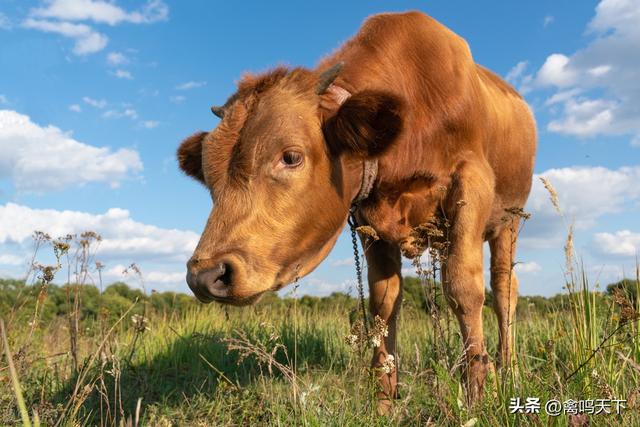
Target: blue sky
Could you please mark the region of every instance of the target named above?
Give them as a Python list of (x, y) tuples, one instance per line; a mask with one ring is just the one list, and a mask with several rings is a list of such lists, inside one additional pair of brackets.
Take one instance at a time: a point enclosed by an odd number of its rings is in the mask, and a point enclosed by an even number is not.
[[(97, 256), (105, 263), (106, 280), (118, 280), (124, 266), (137, 261), (150, 288), (189, 291), (184, 281), (185, 265), (212, 206), (207, 191), (178, 172), (174, 154), (180, 140), (197, 130), (214, 128), (217, 123), (208, 106), (223, 102), (234, 90), (234, 82), (246, 71), (261, 71), (278, 64), (312, 66), (356, 32), (367, 15), (385, 11), (423, 10), (467, 39), (476, 61), (502, 75), (524, 94), (535, 113), (539, 130), (539, 150), (533, 191), (527, 209), (534, 215), (522, 232), (518, 267), (522, 294), (551, 294), (561, 291), (563, 280), (563, 247), (567, 224), (576, 222), (575, 247), (593, 281), (605, 284), (632, 273), (640, 245), (640, 87), (636, 77), (640, 72), (640, 2), (636, 0), (505, 2), (435, 1), (322, 2), (316, 5), (300, 2), (127, 1), (69, 0), (32, 1), (0, 0), (0, 276), (21, 277), (27, 267), (34, 228), (59, 235), (91, 228), (105, 236)], [(354, 268), (348, 235), (344, 232), (335, 249), (318, 269), (301, 281), (301, 293), (320, 294), (353, 289)], [(547, 177), (557, 189), (565, 219), (555, 214), (538, 176)]]

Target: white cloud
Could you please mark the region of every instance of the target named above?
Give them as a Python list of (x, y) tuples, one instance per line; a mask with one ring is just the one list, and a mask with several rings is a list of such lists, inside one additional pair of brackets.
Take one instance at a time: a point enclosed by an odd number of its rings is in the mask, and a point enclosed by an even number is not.
[(607, 32), (613, 28), (619, 31), (627, 33), (631, 32), (639, 33), (638, 22), (640, 22), (640, 11), (638, 0), (602, 0), (596, 8), (596, 15), (589, 24), (589, 28), (591, 31), (603, 33)]
[(416, 268), (414, 267), (404, 267), (401, 269), (401, 273), (403, 277), (414, 276), (414, 277), (417, 276)]
[(73, 52), (78, 55), (84, 55), (93, 53), (97, 52), (101, 50), (107, 45), (108, 39), (107, 37), (101, 34), (97, 33), (92, 33), (84, 37), (82, 37), (76, 40), (76, 43), (74, 47)]
[(103, 99), (97, 100), (86, 96), (81, 99), (85, 102), (85, 103), (93, 107), (100, 109), (104, 108), (107, 104), (107, 101)]
[(206, 85), (206, 81), (190, 81), (183, 83), (176, 86), (177, 91), (178, 90), (188, 90), (201, 87)]
[(623, 211), (627, 205), (638, 202), (640, 198), (640, 165), (613, 170), (602, 167), (570, 167), (550, 170), (534, 175), (532, 191), (525, 209), (533, 214), (524, 227), (521, 241), (525, 246), (542, 248), (555, 246), (564, 239), (568, 227), (555, 211), (549, 199), (549, 194), (540, 181), (542, 175), (552, 183), (558, 194), (559, 202), (567, 222), (575, 221), (576, 230), (592, 228), (603, 215)]
[(8, 99), (5, 95), (1, 94), (0, 95), (0, 104), (9, 104)]
[(148, 129), (152, 129), (156, 128), (159, 124), (159, 121), (151, 120), (144, 120), (146, 121), (142, 121), (141, 124), (144, 128)]
[(133, 78), (132, 74), (128, 71), (120, 69), (118, 69), (112, 74), (116, 77), (121, 79), (125, 79), (132, 80)]
[(604, 232), (602, 233), (596, 233), (594, 239), (596, 246), (596, 251), (604, 254), (628, 257), (636, 257), (640, 256), (640, 233), (635, 233), (629, 230), (623, 230), (613, 233)]
[(560, 103), (563, 103), (574, 98), (577, 95), (581, 93), (581, 89), (577, 88), (573, 88), (573, 89), (562, 91), (556, 93), (545, 101), (545, 105), (548, 106)]
[[(142, 277), (147, 293), (153, 289), (162, 290), (175, 290), (184, 291), (186, 280), (186, 268), (179, 271), (156, 271), (158, 270), (147, 271), (141, 268)], [(102, 273), (103, 282), (110, 283), (118, 281), (126, 283), (133, 288), (140, 288), (140, 278), (133, 274), (129, 273), (125, 273), (127, 266), (123, 264), (118, 264), (114, 266), (106, 269)]]
[(545, 27), (545, 28), (552, 24), (554, 21), (554, 17), (550, 15), (548, 15), (544, 17), (543, 23), (543, 27)]
[(179, 104), (183, 103), (186, 99), (186, 97), (181, 95), (176, 95), (178, 96), (172, 96), (169, 98), (172, 103)]
[(91, 20), (97, 23), (105, 23), (111, 25), (116, 25), (123, 22), (136, 23), (134, 24), (146, 23), (150, 23), (167, 20), (169, 11), (168, 7), (162, 0), (149, 0), (140, 10), (128, 12), (116, 5), (115, 2), (111, 2), (96, 0), (50, 0), (46, 7), (32, 9), (30, 15), (43, 18), (51, 18), (68, 21), (76, 21)]
[(610, 71), (612, 67), (609, 65), (601, 65), (589, 69), (586, 71), (590, 74), (595, 77), (600, 77), (605, 75)]
[(12, 203), (0, 205), (0, 244), (14, 244), (27, 247), (31, 244), (32, 234), (35, 230), (44, 231), (54, 238), (70, 234), (79, 234), (86, 231), (94, 231), (102, 236), (98, 251), (98, 260), (123, 260), (139, 262), (146, 259), (186, 262), (191, 255), (199, 239), (199, 235), (191, 231), (163, 228), (138, 222), (131, 218), (129, 211), (114, 207), (101, 214), (92, 214), (84, 212), (67, 210), (62, 211), (51, 209), (36, 209)]
[(524, 71), (527, 67), (528, 65), (528, 61), (520, 61), (508, 72), (505, 78), (507, 81), (513, 84), (521, 77)]
[(11, 254), (0, 254), (0, 265), (9, 265), (16, 266), (26, 264), (26, 259), (22, 257)]
[(532, 87), (533, 76), (530, 74), (526, 74), (525, 72), (528, 67), (528, 61), (520, 61), (513, 67), (510, 70), (505, 77), (505, 80), (517, 88), (520, 93), (525, 94), (531, 91)]
[(138, 90), (138, 94), (139, 94), (146, 97), (157, 97), (160, 93), (161, 92), (157, 89), (149, 88), (141, 88)]
[(514, 270), (518, 273), (525, 274), (529, 273), (530, 274), (534, 274), (541, 271), (542, 267), (536, 262), (534, 261), (530, 261), (532, 262), (519, 262), (515, 264)]
[(575, 83), (578, 76), (577, 72), (569, 67), (569, 63), (570, 59), (566, 56), (562, 54), (552, 54), (547, 59), (537, 74), (537, 84), (544, 86), (549, 86), (551, 85), (561, 87), (569, 86)]
[(0, 29), (8, 30), (12, 28), (12, 24), (10, 20), (4, 13), (0, 12)]
[[(338, 292), (349, 293), (356, 289), (355, 281), (351, 279), (348, 279), (338, 283), (318, 278), (317, 276), (312, 274), (300, 280), (300, 289), (297, 290), (295, 296), (309, 295), (318, 296), (327, 296), (334, 292)], [(284, 287), (280, 293), (284, 295), (293, 296), (292, 293), (294, 290), (293, 286)], [(368, 295), (368, 287), (365, 286), (364, 292)]]
[(28, 18), (23, 23), (24, 28), (34, 29), (45, 32), (49, 32), (59, 34), (65, 37), (74, 39), (75, 43), (73, 51), (76, 55), (85, 55), (97, 52), (103, 49), (108, 44), (108, 37), (95, 31), (90, 26), (83, 24), (77, 24), (66, 22), (57, 22)]
[(131, 108), (127, 108), (123, 110), (107, 110), (101, 115), (105, 118), (121, 118), (126, 117), (134, 120), (138, 118), (138, 114), (136, 110)]
[(78, 113), (82, 111), (82, 109), (80, 105), (78, 104), (73, 104), (69, 106), (69, 109), (70, 111)]
[(330, 261), (330, 265), (335, 267), (342, 266), (354, 266), (354, 260), (353, 256), (342, 259), (337, 259)]
[(591, 272), (595, 277), (594, 283), (602, 290), (606, 289), (606, 285), (612, 284), (626, 277), (631, 273), (631, 277), (635, 277), (634, 270), (633, 268), (629, 269), (622, 265), (603, 264), (605, 265), (594, 265), (590, 268)]
[(129, 59), (123, 54), (119, 52), (110, 52), (107, 56), (107, 63), (112, 66), (114, 66), (125, 65), (129, 63)]
[[(599, 99), (594, 100), (569, 98), (564, 103), (564, 115), (561, 119), (550, 121), (547, 127), (550, 131), (560, 133), (584, 137), (588, 137), (606, 133), (615, 133), (611, 131), (618, 106), (614, 101)], [(551, 98), (546, 102), (560, 102), (557, 97), (568, 95), (568, 91), (555, 94), (556, 99)]]
[(44, 7), (34, 8), (30, 10), (28, 18), (22, 23), (23, 27), (51, 33), (55, 33), (75, 40), (73, 51), (76, 55), (85, 55), (97, 52), (105, 48), (109, 39), (103, 34), (96, 31), (90, 26), (77, 21), (91, 21), (101, 24), (115, 25), (125, 22), (137, 24), (145, 24), (167, 20), (169, 10), (166, 4), (160, 0), (149, 0), (140, 9), (128, 12), (117, 6), (115, 2), (98, 0), (48, 0)]
[(186, 275), (185, 271), (173, 272), (153, 271), (144, 274), (144, 278), (149, 282), (153, 283), (170, 284), (181, 283), (181, 284), (185, 283), (185, 279)]
[(114, 187), (119, 185), (121, 181), (141, 171), (143, 167), (138, 153), (130, 149), (119, 149), (115, 151), (105, 147), (96, 147), (76, 141), (67, 133), (52, 125), (43, 127), (31, 121), (29, 117), (10, 110), (0, 110), (0, 177), (12, 180), (17, 190), (27, 192), (38, 192), (62, 189), (66, 187), (81, 185), (91, 182), (105, 182)]
[[(584, 137), (599, 135), (628, 135), (637, 138), (640, 134), (640, 87), (637, 83), (637, 76), (640, 69), (640, 56), (637, 52), (640, 44), (640, 0), (602, 0), (596, 8), (596, 14), (588, 25), (587, 30), (590, 40), (585, 47), (569, 55), (558, 53), (550, 55), (535, 76), (534, 85), (539, 88), (550, 87), (560, 91), (551, 97), (556, 102), (564, 104), (559, 116), (548, 125), (549, 131)], [(560, 100), (555, 96), (559, 93), (572, 94)]]
[[(186, 268), (185, 264), (191, 255), (199, 239), (199, 235), (189, 230), (167, 229), (135, 221), (127, 210), (112, 208), (101, 214), (93, 214), (79, 211), (46, 209), (36, 209), (12, 203), (8, 203), (0, 207), (0, 265), (14, 266), (1, 274), (10, 277), (20, 277), (24, 272), (20, 268), (28, 263), (27, 255), (32, 251), (32, 235), (35, 230), (42, 231), (55, 238), (69, 234), (79, 235), (86, 231), (94, 231), (102, 236), (102, 240), (93, 247), (96, 251), (94, 259), (105, 265), (102, 275), (103, 283), (107, 284), (116, 281), (123, 281), (134, 287), (141, 284), (136, 274), (123, 275), (125, 268), (133, 262), (140, 268), (146, 289), (173, 290), (188, 292), (185, 281)], [(51, 261), (49, 252), (44, 249), (39, 252), (38, 260), (44, 263)], [(97, 281), (97, 275), (93, 275), (93, 281)], [(21, 256), (15, 253), (26, 254)]]

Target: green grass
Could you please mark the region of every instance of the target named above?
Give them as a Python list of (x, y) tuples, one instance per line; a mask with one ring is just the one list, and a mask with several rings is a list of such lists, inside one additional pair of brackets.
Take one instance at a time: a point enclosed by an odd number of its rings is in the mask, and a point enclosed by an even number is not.
[[(640, 426), (640, 416), (635, 401), (640, 385), (638, 322), (621, 318), (620, 306), (609, 297), (589, 291), (582, 278), (573, 293), (560, 299), (551, 310), (541, 310), (521, 298), (517, 313), (516, 360), (511, 371), (499, 372), (487, 380), (484, 400), (472, 408), (465, 407), (457, 366), (462, 352), (457, 325), (451, 315), (442, 316), (441, 325), (445, 338), (434, 342), (433, 321), (425, 312), (409, 304), (402, 312), (399, 329), (401, 395), (389, 417), (378, 417), (375, 411), (376, 386), (367, 370), (370, 354), (349, 348), (344, 338), (349, 333), (349, 312), (357, 307), (355, 301), (317, 310), (291, 300), (242, 309), (198, 305), (180, 313), (147, 313), (149, 330), (135, 329), (130, 312), (107, 324), (94, 322), (78, 333), (79, 368), (75, 371), (69, 353), (69, 324), (64, 316), (37, 324), (32, 333), (29, 324), (15, 322), (8, 327), (7, 336), (29, 416), (47, 425), (123, 425), (140, 417), (140, 425), (280, 425), (338, 426), (417, 425), (489, 425), (569, 425), (568, 416), (509, 414), (510, 397), (539, 397), (543, 403), (548, 400), (617, 398), (630, 400), (621, 415), (591, 415), (591, 425)], [(5, 358), (0, 365), (0, 425), (20, 424), (22, 417)], [(497, 348), (497, 327), (492, 311), (485, 306), (486, 341), (492, 355)]]

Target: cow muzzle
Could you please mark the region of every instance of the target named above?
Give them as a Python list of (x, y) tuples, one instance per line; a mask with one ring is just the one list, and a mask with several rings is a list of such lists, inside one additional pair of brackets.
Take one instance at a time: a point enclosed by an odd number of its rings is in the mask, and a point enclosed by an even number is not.
[(242, 261), (232, 254), (221, 258), (201, 260), (192, 259), (187, 264), (187, 271), (186, 280), (191, 290), (200, 302), (209, 303), (214, 301), (225, 304), (238, 305), (247, 305), (256, 301), (267, 289), (256, 289), (247, 285), (246, 274), (246, 267)]
[(233, 268), (230, 263), (224, 262), (219, 262), (212, 267), (208, 268), (195, 273), (189, 270), (186, 279), (190, 288), (198, 299), (202, 302), (207, 303), (216, 300), (224, 300), (229, 298), (231, 293)]

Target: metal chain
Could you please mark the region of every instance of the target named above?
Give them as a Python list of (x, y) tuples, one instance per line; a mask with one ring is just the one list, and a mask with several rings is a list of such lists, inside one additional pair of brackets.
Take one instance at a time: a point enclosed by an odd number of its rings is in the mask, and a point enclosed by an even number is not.
[(356, 232), (357, 226), (357, 221), (355, 215), (355, 209), (351, 207), (348, 219), (348, 223), (350, 227), (354, 254), (354, 258), (356, 270), (357, 282), (357, 286), (360, 302), (360, 306), (364, 325), (365, 333), (368, 337), (368, 321), (366, 311), (364, 293), (362, 275), (362, 269), (360, 261), (357, 238)]

